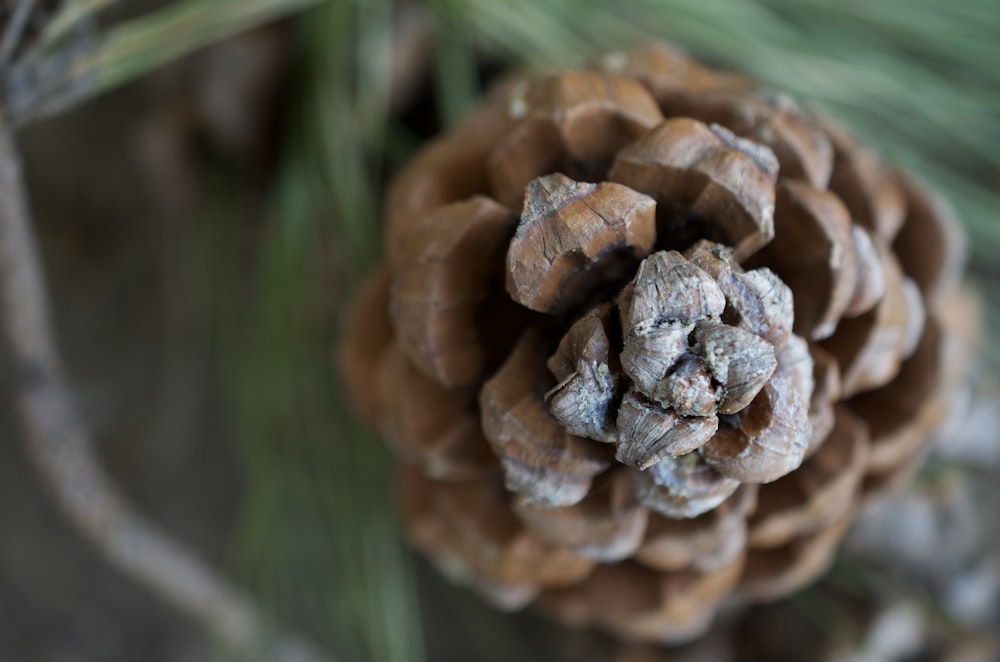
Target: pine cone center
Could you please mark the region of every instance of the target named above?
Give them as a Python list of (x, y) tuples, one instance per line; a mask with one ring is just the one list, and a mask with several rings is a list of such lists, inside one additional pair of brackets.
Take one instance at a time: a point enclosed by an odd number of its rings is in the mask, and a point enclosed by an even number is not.
[[(813, 392), (810, 380), (786, 385), (788, 369), (777, 371), (781, 349), (792, 333), (793, 309), (791, 290), (767, 267), (744, 272), (727, 246), (701, 240), (682, 254), (674, 250), (649, 253), (654, 244), (656, 204), (651, 197), (616, 183), (578, 183), (559, 173), (533, 179), (526, 188), (522, 216), (506, 257), (508, 290), (515, 301), (535, 310), (555, 314), (593, 300), (595, 290), (608, 297), (572, 322), (546, 366), (558, 383), (543, 396), (549, 412), (569, 434), (615, 445), (617, 461), (642, 472), (654, 466), (661, 483), (669, 476), (675, 492), (669, 504), (656, 499), (656, 491), (639, 490), (643, 504), (670, 516), (694, 517), (719, 505), (742, 482), (771, 482), (802, 464), (810, 433), (807, 406)], [(633, 278), (609, 298), (601, 284), (628, 270), (636, 257), (643, 256)], [(706, 499), (700, 488), (691, 487), (691, 501), (681, 510), (676, 503), (685, 496), (685, 482), (712, 481), (725, 486)], [(545, 490), (543, 504), (553, 499), (554, 488)], [(811, 359), (805, 355), (802, 370), (812, 371)], [(728, 417), (720, 433), (720, 415)]]

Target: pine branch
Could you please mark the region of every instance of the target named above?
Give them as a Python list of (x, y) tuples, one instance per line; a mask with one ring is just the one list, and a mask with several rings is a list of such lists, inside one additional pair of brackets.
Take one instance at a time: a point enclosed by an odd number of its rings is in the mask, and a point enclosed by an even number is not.
[(260, 654), (265, 644), (265, 658), (293, 662), (318, 662), (324, 658), (303, 640), (279, 637), (265, 640), (265, 622), (250, 598), (234, 588), (184, 546), (136, 512), (107, 476), (93, 448), (86, 423), (81, 417), (76, 396), (68, 385), (53, 336), (44, 281), (33, 236), (18, 152), (9, 126), (0, 115), (0, 314), (13, 365), (13, 399), (22, 430), (21, 440), (41, 479), (72, 524), (116, 567), (201, 624), (221, 644), (241, 660)]
[(144, 75), (199, 49), (244, 31), (320, 3), (325, 0), (178, 0), (162, 8), (112, 26), (105, 30), (98, 30), (95, 15), (119, 0), (81, 0), (67, 6), (51, 20), (42, 32), (38, 47), (6, 68), (0, 66), (0, 100), (6, 107), (10, 124), (21, 127), (68, 110), (92, 98)]

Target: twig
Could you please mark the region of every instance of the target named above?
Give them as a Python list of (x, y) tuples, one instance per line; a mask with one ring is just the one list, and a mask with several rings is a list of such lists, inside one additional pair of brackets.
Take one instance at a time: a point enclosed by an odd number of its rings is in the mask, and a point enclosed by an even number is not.
[(0, 47), (0, 68), (6, 66), (11, 60), (19, 44), (36, 0), (21, 0), (16, 3), (5, 28)]
[(19, 156), (9, 126), (0, 114), (0, 315), (12, 358), (14, 398), (25, 448), (47, 487), (72, 523), (117, 567), (150, 589), (201, 624), (240, 660), (261, 654), (261, 644), (271, 642), (265, 659), (301, 662), (316, 662), (325, 659), (302, 640), (264, 637), (265, 623), (250, 599), (229, 585), (181, 544), (134, 511), (108, 478), (92, 448), (87, 427), (80, 414), (76, 398), (66, 382), (50, 324), (46, 291), (32, 232)]
[(79, 0), (68, 5), (49, 23), (35, 43), (37, 47), (20, 56), (8, 67), (0, 69), (0, 95), (8, 113), (8, 122), (18, 128), (70, 109), (93, 97), (148, 73), (189, 53), (244, 31), (320, 3), (325, 0), (176, 0), (161, 7), (99, 29), (96, 12), (107, 10), (122, 0)]

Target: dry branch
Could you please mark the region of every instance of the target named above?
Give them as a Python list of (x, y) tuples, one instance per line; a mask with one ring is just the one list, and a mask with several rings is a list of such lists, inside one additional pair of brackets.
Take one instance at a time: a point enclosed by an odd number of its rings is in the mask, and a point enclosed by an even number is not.
[(48, 489), (72, 524), (100, 550), (109, 562), (197, 621), (228, 650), (243, 660), (261, 654), (264, 658), (300, 662), (316, 662), (325, 659), (308, 644), (294, 638), (266, 637), (266, 624), (250, 598), (234, 588), (189, 550), (134, 510), (107, 476), (93, 448), (87, 426), (80, 413), (77, 399), (67, 382), (52, 332), (45, 285), (33, 236), (18, 152), (10, 129), (0, 115), (0, 315), (10, 351), (12, 370), (11, 388), (25, 449)]

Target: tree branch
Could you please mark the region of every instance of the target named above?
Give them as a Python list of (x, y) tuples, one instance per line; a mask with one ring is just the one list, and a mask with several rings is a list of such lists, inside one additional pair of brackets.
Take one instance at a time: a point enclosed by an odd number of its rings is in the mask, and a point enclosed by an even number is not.
[(12, 359), (14, 401), (26, 450), (43, 481), (73, 525), (101, 551), (109, 562), (203, 625), (218, 641), (242, 660), (262, 654), (262, 645), (267, 659), (316, 662), (324, 658), (303, 641), (285, 638), (265, 638), (266, 625), (250, 598), (229, 585), (185, 547), (134, 511), (108, 478), (94, 451), (75, 396), (67, 384), (50, 323), (46, 291), (32, 232), (19, 156), (10, 128), (0, 114), (0, 316)]

